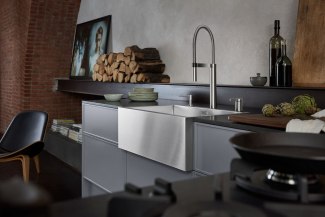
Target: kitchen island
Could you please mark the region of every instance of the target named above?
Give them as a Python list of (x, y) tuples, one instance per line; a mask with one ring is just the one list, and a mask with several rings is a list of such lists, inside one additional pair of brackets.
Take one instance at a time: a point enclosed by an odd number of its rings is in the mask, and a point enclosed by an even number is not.
[[(238, 156), (229, 142), (229, 138), (238, 133), (245, 132), (263, 132), (278, 131), (280, 130), (234, 123), (228, 120), (228, 115), (195, 117), (193, 118), (194, 124), (194, 148), (193, 159), (194, 167), (192, 171), (183, 171), (164, 164), (129, 152), (118, 148), (117, 128), (118, 128), (117, 111), (119, 107), (157, 106), (166, 105), (186, 105), (187, 101), (163, 100), (159, 100), (152, 102), (134, 102), (124, 99), (119, 102), (108, 102), (104, 100), (87, 101), (83, 101), (83, 134), (82, 157), (82, 195), (85, 197), (119, 191), (123, 190), (124, 184), (130, 182), (138, 185), (142, 187), (150, 185), (156, 177), (161, 177), (171, 181), (176, 181), (223, 172), (229, 171), (229, 164), (231, 159)], [(232, 110), (232, 106), (220, 106), (218, 108)], [(192, 106), (206, 106), (201, 104), (195, 104)], [(248, 109), (243, 111), (256, 111), (253, 109)]]

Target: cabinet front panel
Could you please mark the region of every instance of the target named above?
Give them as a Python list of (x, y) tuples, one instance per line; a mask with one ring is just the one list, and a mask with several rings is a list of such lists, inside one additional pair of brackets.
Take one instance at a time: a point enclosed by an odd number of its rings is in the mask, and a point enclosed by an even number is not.
[(118, 137), (118, 116), (117, 109), (110, 108), (87, 104), (83, 104), (83, 131), (109, 140), (117, 143)]
[(85, 177), (91, 180), (111, 192), (123, 190), (126, 177), (126, 155), (125, 151), (121, 150), (114, 145), (96, 138), (89, 136), (85, 135), (83, 139), (83, 143), (82, 156), (83, 157), (82, 164), (83, 177)]
[(249, 132), (235, 129), (216, 126), (207, 124), (195, 123), (194, 127), (195, 131), (195, 156), (195, 170), (196, 170), (205, 174), (212, 174), (230, 171), (230, 166), (232, 158), (238, 158), (239, 156), (229, 141), (230, 138), (238, 133)]
[(185, 179), (192, 178), (193, 176), (191, 172), (185, 172), (151, 160), (142, 157), (137, 155), (132, 154), (128, 152), (127, 155), (127, 182), (143, 187), (146, 186), (153, 185), (156, 178), (161, 178), (170, 181), (184, 180)]

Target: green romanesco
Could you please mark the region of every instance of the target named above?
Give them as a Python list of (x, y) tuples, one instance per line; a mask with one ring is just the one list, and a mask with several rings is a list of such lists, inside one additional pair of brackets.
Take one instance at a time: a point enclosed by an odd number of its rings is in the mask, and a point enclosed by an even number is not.
[(274, 116), (275, 112), (276, 112), (276, 108), (271, 104), (265, 104), (262, 109), (262, 112), (264, 116), (270, 117)]
[(314, 97), (311, 96), (307, 94), (303, 94), (305, 95), (299, 95), (293, 98), (295, 99), (292, 100), (292, 104), (297, 114), (307, 114), (309, 115), (315, 113), (317, 109), (317, 105)]
[(285, 116), (291, 116), (295, 114), (296, 113), (294, 108), (292, 104), (287, 102), (282, 102), (284, 103), (280, 103), (277, 107), (280, 112), (280, 114), (284, 115)]

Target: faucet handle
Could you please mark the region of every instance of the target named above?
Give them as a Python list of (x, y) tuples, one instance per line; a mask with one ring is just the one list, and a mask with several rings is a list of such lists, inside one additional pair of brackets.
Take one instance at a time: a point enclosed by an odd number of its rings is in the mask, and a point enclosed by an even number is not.
[(192, 63), (192, 67), (211, 67), (212, 64), (202, 63)]
[(230, 98), (229, 100), (230, 102), (234, 101), (235, 103), (235, 111), (240, 112), (244, 111), (243, 110), (243, 98)]
[(192, 94), (187, 94), (189, 95), (183, 95), (180, 97), (187, 97), (188, 99), (189, 106), (192, 106), (192, 98), (193, 100)]
[(190, 93), (188, 96), (189, 106), (192, 106), (192, 95)]

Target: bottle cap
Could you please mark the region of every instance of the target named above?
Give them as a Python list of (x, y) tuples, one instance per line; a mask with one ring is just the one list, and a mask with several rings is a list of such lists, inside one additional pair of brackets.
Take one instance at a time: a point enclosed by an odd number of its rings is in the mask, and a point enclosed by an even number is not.
[(275, 20), (274, 23), (275, 28), (280, 28), (280, 20)]

